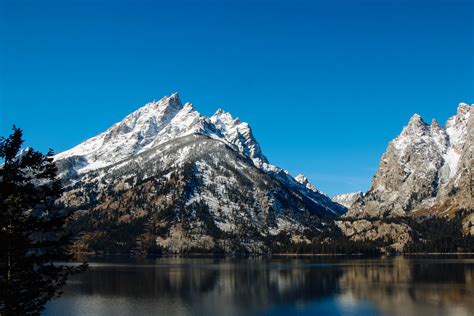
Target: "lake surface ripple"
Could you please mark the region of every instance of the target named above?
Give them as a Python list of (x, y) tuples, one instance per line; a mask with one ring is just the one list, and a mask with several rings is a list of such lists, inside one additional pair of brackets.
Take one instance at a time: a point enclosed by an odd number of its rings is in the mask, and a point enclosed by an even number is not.
[(89, 259), (90, 269), (85, 273), (72, 277), (68, 282), (61, 297), (49, 303), (43, 315), (267, 315), (474, 315), (474, 256), (436, 257), (421, 257), (363, 259), (328, 257), (260, 259), (161, 258), (155, 259), (96, 258)]

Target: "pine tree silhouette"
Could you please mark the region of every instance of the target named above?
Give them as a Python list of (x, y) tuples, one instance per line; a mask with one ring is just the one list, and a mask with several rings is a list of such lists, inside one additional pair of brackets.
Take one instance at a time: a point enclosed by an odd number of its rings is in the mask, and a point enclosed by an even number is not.
[(39, 314), (50, 299), (60, 295), (61, 289), (69, 275), (82, 271), (88, 267), (86, 263), (74, 266), (58, 263), (72, 260), (72, 255), (69, 249), (71, 238), (64, 228), (67, 220), (71, 214), (55, 203), (60, 196), (62, 192), (61, 182), (57, 177), (57, 169), (53, 161), (51, 149), (46, 156), (30, 148), (20, 150), (23, 143), (22, 130), (13, 126), (13, 132), (9, 137), (0, 139), (0, 159), (4, 161), (0, 168), (0, 245), (1, 249), (0, 270), (0, 315), (34, 315)]

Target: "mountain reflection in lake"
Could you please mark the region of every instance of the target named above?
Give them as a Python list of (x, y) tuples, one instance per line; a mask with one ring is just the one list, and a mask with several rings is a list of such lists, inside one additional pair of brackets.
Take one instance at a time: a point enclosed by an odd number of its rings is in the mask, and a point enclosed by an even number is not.
[(474, 307), (474, 258), (421, 258), (357, 259), (327, 258), (316, 258), (259, 260), (255, 259), (222, 259), (164, 258), (148, 260), (115, 259), (91, 260), (90, 271), (73, 277), (69, 282), (62, 297), (48, 304), (45, 315), (292, 315), (377, 315), (381, 314), (398, 315), (473, 315)]

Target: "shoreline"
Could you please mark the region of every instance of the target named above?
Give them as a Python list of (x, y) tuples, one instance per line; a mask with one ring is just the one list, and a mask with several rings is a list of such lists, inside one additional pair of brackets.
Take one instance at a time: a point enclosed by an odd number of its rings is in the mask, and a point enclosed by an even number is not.
[(320, 253), (287, 253), (263, 254), (232, 254), (234, 255), (216, 254), (197, 253), (177, 254), (153, 255), (138, 256), (131, 254), (113, 253), (79, 253), (75, 254), (76, 259), (83, 256), (88, 257), (117, 257), (140, 258), (173, 258), (177, 257), (182, 258), (267, 258), (271, 259), (273, 257), (279, 258), (286, 257), (342, 257), (365, 258), (370, 257), (374, 258), (387, 257), (421, 256), (457, 256), (461, 255), (474, 256), (474, 252), (466, 252), (436, 253), (432, 252), (428, 253), (412, 253), (386, 254), (374, 255), (358, 253), (349, 254), (339, 253), (330, 254)]

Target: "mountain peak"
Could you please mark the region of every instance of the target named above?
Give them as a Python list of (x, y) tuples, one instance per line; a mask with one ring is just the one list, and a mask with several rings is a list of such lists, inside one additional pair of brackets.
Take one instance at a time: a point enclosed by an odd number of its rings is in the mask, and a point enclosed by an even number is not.
[(226, 113), (222, 108), (218, 108), (214, 114), (212, 115), (215, 116), (220, 116), (224, 114), (225, 113)]
[(470, 110), (471, 106), (469, 104), (462, 102), (460, 103), (459, 104), (457, 110), (457, 114), (465, 114)]
[(308, 182), (308, 180), (306, 176), (303, 174), (302, 173), (298, 174), (295, 178), (295, 181), (296, 179), (299, 183), (304, 184), (307, 182)]
[[(250, 126), (246, 123), (242, 123), (239, 118), (234, 118), (231, 114), (219, 108), (211, 118), (205, 117), (195, 110), (192, 104), (188, 102), (183, 105), (177, 92), (162, 98), (158, 101), (151, 101), (128, 115), (122, 120), (112, 126), (104, 132), (87, 140), (71, 149), (56, 155), (56, 160), (74, 157), (81, 157), (83, 163), (75, 169), (82, 172), (110, 165), (173, 139), (194, 133), (203, 134), (212, 138), (220, 138), (231, 145), (236, 151), (253, 160), (255, 164), (268, 163), (252, 133)], [(219, 135), (214, 133), (219, 130)]]
[(176, 92), (173, 92), (169, 97), (169, 98), (178, 99), (179, 99), (179, 94), (176, 90)]
[(466, 104), (468, 103), (461, 102), (458, 106), (456, 115), (450, 117), (446, 123), (446, 129), (448, 133), (448, 134), (452, 134), (455, 138), (457, 138), (456, 133), (459, 132), (459, 128), (460, 126), (464, 126), (463, 122), (467, 122), (467, 121), (474, 111), (474, 104), (472, 105)]
[(387, 150), (383, 155), (378, 169), (373, 179), (372, 186), (361, 204), (354, 204), (347, 216), (359, 216), (359, 211), (363, 210), (363, 216), (373, 217), (384, 216), (397, 216), (421, 209), (433, 209), (438, 206), (453, 203), (459, 210), (458, 203), (465, 203), (465, 197), (470, 197), (468, 192), (469, 184), (469, 165), (468, 161), (470, 154), (468, 150), (473, 146), (468, 136), (470, 130), (469, 125), (472, 107), (463, 102), (458, 106), (457, 114), (448, 119), (443, 127), (434, 119), (429, 127), (419, 115), (414, 115), (407, 126), (403, 129), (402, 133), (391, 142)]
[(423, 133), (423, 132), (426, 128), (428, 125), (419, 114), (414, 114), (410, 119), (408, 123), (404, 128), (402, 131), (401, 135), (405, 136), (415, 134), (419, 135), (417, 134)]
[(347, 208), (349, 208), (356, 202), (360, 199), (364, 197), (364, 193), (361, 191), (356, 191), (358, 192), (354, 192), (341, 194), (336, 195), (331, 198), (332, 200), (333, 201), (342, 205)]
[(314, 192), (318, 192), (318, 190), (316, 188), (308, 179), (304, 174), (300, 173), (295, 178), (296, 181), (308, 189)]
[[(141, 107), (102, 133), (55, 157), (60, 175), (68, 190), (63, 200), (65, 204), (78, 210), (90, 209), (79, 222), (90, 223), (93, 236), (111, 221), (126, 221), (139, 228), (124, 231), (124, 240), (139, 241), (144, 233), (148, 234), (148, 227), (166, 227), (159, 230), (151, 230), (151, 238), (159, 248), (169, 252), (184, 253), (189, 250), (214, 249), (235, 253), (234, 249), (229, 247), (236, 240), (243, 241), (241, 249), (263, 252), (267, 247), (265, 242), (269, 236), (278, 235), (282, 232), (293, 236), (311, 229), (332, 231), (332, 226), (327, 226), (328, 221), (346, 210), (313, 187), (304, 175), (301, 180), (305, 185), (300, 184), (284, 170), (269, 163), (252, 133), (251, 127), (220, 108), (211, 118), (201, 115), (189, 102), (182, 105), (176, 93)], [(222, 238), (233, 238), (231, 243)]]
[(409, 124), (426, 124), (422, 117), (418, 114), (416, 113), (414, 114), (413, 114), (409, 121)]
[(180, 99), (178, 93), (174, 93), (169, 96), (165, 96), (158, 100), (155, 100), (146, 104), (140, 108), (126, 116), (119, 124), (123, 122), (135, 121), (136, 120), (145, 117), (153, 117), (158, 118), (162, 116), (173, 116), (183, 108), (183, 104), (182, 104)]
[(163, 105), (168, 106), (170, 106), (175, 108), (179, 108), (183, 107), (183, 105), (179, 97), (179, 96), (178, 92), (175, 92), (170, 95), (171, 96), (167, 96), (163, 97), (160, 101), (157, 101)]
[(222, 124), (228, 127), (234, 126), (240, 123), (240, 119), (238, 118), (234, 118), (231, 113), (227, 112), (221, 108), (218, 108), (218, 109), (210, 118), (213, 123)]
[(192, 103), (188, 102), (186, 102), (183, 107), (183, 109), (195, 110), (195, 109)]
[(267, 160), (261, 151), (260, 147), (254, 136), (250, 127), (246, 122), (241, 122), (239, 118), (235, 118), (229, 113), (220, 108), (210, 117), (210, 122), (216, 126), (224, 136), (228, 142), (236, 146), (239, 152), (252, 159), (256, 163), (257, 163), (255, 159), (259, 159), (263, 162), (267, 163)]
[(431, 125), (431, 127), (436, 129), (441, 128), (438, 122), (435, 118), (433, 118), (430, 125)]

